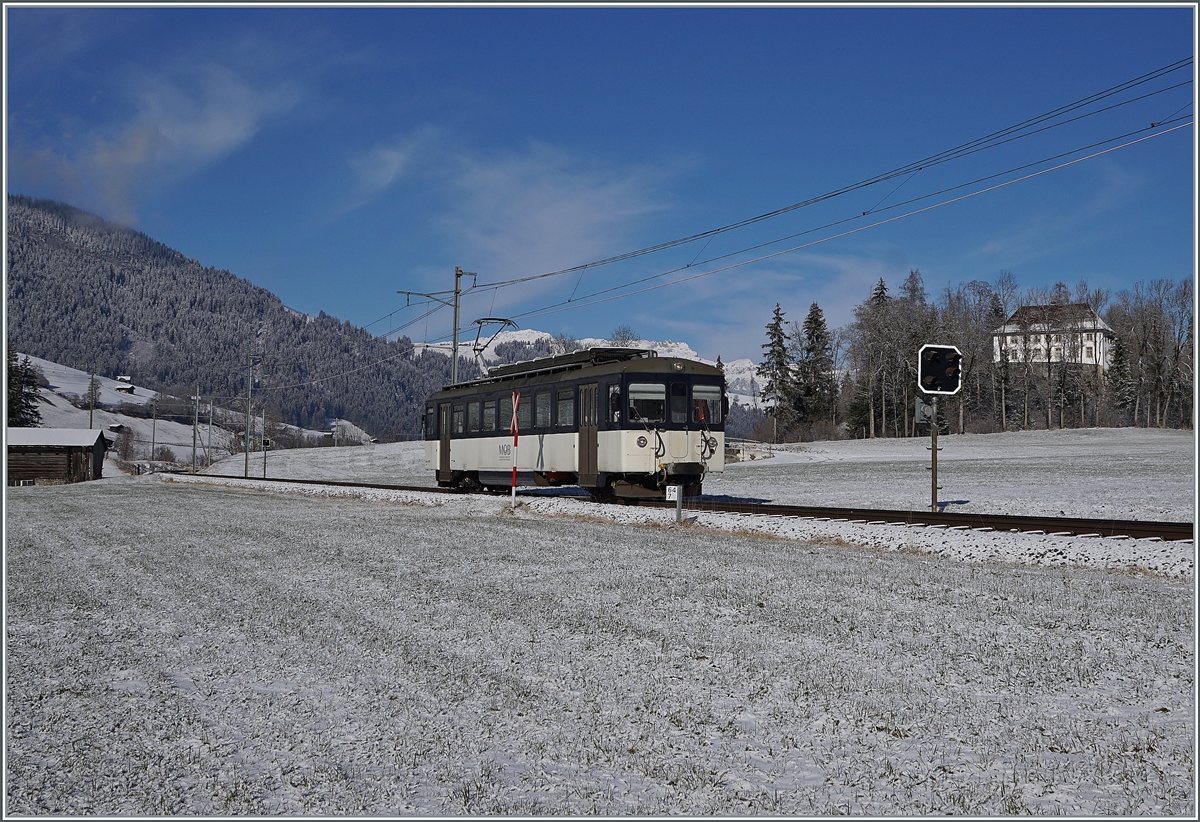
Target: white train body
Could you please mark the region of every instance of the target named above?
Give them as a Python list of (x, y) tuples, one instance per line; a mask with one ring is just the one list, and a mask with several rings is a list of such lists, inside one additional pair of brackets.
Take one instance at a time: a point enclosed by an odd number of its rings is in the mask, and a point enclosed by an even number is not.
[[(635, 349), (594, 349), (495, 369), (486, 378), (446, 388), (430, 397), (425, 414), (426, 461), (441, 486), (511, 488), (515, 455), (518, 485), (581, 485), (599, 496), (662, 496), (667, 485), (684, 485), (686, 495), (699, 495), (704, 475), (724, 469), (724, 416), (727, 410), (722, 373), (713, 366), (689, 360), (654, 357), (653, 353)], [(516, 403), (518, 423), (516, 442), (510, 431), (514, 394), (519, 395)]]

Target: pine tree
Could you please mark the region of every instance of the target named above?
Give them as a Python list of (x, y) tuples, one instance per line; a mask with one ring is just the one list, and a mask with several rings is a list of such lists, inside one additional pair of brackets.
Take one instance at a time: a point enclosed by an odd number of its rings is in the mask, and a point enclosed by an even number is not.
[(885, 303), (890, 299), (887, 287), (882, 276), (873, 290), (870, 299), (870, 303), (877, 306)]
[(38, 427), (42, 422), (39, 406), (39, 370), (33, 365), (27, 355), (19, 364), (10, 342), (7, 348), (7, 427)]
[(766, 326), (767, 343), (763, 344), (764, 358), (755, 371), (763, 381), (762, 394), (765, 403), (773, 405), (769, 412), (775, 419), (779, 432), (786, 432), (794, 420), (793, 410), (794, 386), (793, 363), (789, 348), (789, 337), (784, 329), (784, 314), (777, 302), (771, 322)]
[(837, 387), (833, 372), (832, 340), (821, 309), (815, 301), (811, 305), (802, 327), (799, 359), (796, 365), (796, 374), (794, 407), (798, 421), (810, 424), (832, 419), (837, 399)]
[(1135, 405), (1137, 390), (1136, 382), (1131, 373), (1128, 351), (1119, 335), (1114, 341), (1110, 365), (1108, 372), (1108, 383), (1111, 405), (1115, 408), (1128, 413)]

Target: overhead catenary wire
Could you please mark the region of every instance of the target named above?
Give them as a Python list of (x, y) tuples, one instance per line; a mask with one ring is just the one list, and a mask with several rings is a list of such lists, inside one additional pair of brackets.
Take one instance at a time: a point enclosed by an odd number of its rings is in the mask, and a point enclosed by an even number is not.
[(597, 267), (642, 256), (745, 227), (919, 170), (948, 162), (1115, 108), (1188, 84), (1190, 80), (1162, 89), (1023, 134), (1019, 132), (1156, 79), (1192, 64), (1192, 58), (1188, 57), (1052, 110), (922, 159), (802, 201), (716, 228), (579, 265), (544, 273), (489, 283), (479, 284), (478, 288), (505, 287)]
[(694, 274), (665, 283), (661, 283), (631, 292), (566, 306), (560, 304), (515, 315), (516, 318), (546, 315), (586, 307), (675, 285), (737, 268), (790, 253), (933, 210), (1048, 173), (1152, 139), (1191, 125), (1190, 121), (1167, 130), (1154, 134), (1046, 169), (938, 203), (918, 209), (810, 242), (711, 270)]
[[(717, 228), (579, 265), (531, 276), (480, 284), (464, 291), (493, 289), (493, 304), (499, 288), (575, 272), (581, 273), (570, 299), (514, 315), (516, 319), (541, 316), (594, 305), (675, 285), (766, 260), (919, 214), (1057, 170), (1179, 129), (1184, 124), (1119, 146), (903, 214), (783, 250), (624, 293), (612, 294), (701, 265), (705, 265), (879, 213), (894, 209), (1099, 146), (1147, 130), (1141, 129), (987, 176), (879, 209), (879, 203), (867, 212), (696, 262), (715, 236), (741, 228), (898, 177), (907, 177), (879, 202), (883, 203), (924, 169), (1071, 123), (1190, 84), (1189, 80), (1053, 123), (1048, 121), (1153, 80), (1193, 63), (1189, 57), (1037, 116), (928, 157), (815, 197)], [(575, 295), (587, 270), (700, 240), (708, 240), (691, 262), (682, 266), (588, 294), (576, 300)], [(258, 391), (277, 391), (316, 385), (368, 369), (409, 353), (404, 351), (337, 374), (282, 386), (260, 387)], [(427, 318), (445, 306), (439, 305), (383, 334), (385, 338)], [(1151, 130), (1175, 123), (1174, 118), (1188, 103), (1165, 120), (1151, 123)], [(395, 315), (402, 307), (362, 327), (369, 327)], [(433, 343), (449, 338), (435, 337)]]
[[(864, 212), (791, 234), (715, 256), (702, 261), (699, 265), (705, 265), (816, 232), (862, 219), (870, 214), (888, 211), (1000, 177), (1050, 162), (1144, 132), (1152, 129), (1143, 128), (1056, 155), (962, 183), (891, 205), (877, 211)], [(686, 270), (698, 264), (693, 262), (688, 264), (584, 295), (581, 299), (586, 299), (626, 288)], [(567, 304), (563, 302), (554, 304), (550, 307)]]

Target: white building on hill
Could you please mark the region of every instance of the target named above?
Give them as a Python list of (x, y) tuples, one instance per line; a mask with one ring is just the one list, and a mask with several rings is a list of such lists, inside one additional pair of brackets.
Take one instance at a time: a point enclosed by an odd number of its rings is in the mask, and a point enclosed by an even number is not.
[(1111, 365), (1112, 346), (1117, 334), (1088, 304), (1051, 304), (1022, 306), (1000, 327), (993, 331), (994, 362), (1001, 362), (1004, 355), (1011, 363), (1063, 363), (1094, 367), (1102, 373)]

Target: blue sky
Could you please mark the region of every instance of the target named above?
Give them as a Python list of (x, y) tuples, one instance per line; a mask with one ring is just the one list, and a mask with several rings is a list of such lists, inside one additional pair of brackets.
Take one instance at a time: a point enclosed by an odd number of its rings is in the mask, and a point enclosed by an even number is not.
[[(714, 229), (829, 193), (983, 137), (1193, 56), (1196, 25), (1191, 7), (993, 8), (56, 8), (8, 6), (7, 13), (6, 183), (8, 192), (61, 200), (137, 228), (187, 255), (268, 288), (296, 311), (330, 314), (381, 334), (401, 326), (416, 341), (448, 338), (449, 309), (424, 319), (395, 292), (449, 290), (456, 266), (478, 274), (479, 287), (464, 296), (461, 327), (483, 316), (513, 317), (522, 328), (602, 338), (622, 323), (648, 338), (682, 340), (707, 358), (758, 357), (774, 303), (798, 322), (816, 301), (832, 327), (844, 325), (881, 276), (895, 290), (911, 268), (920, 268), (931, 299), (946, 286), (1012, 272), (1023, 288), (1086, 280), (1115, 292), (1143, 279), (1191, 277), (1194, 267), (1194, 66), (1190, 64), (1074, 113), (1126, 105), (733, 230), (611, 264), (495, 289), (482, 286), (565, 269)], [(1147, 136), (1152, 138), (1009, 186), (833, 239), (828, 238)], [(686, 278), (674, 285), (602, 302), (598, 299)]]

